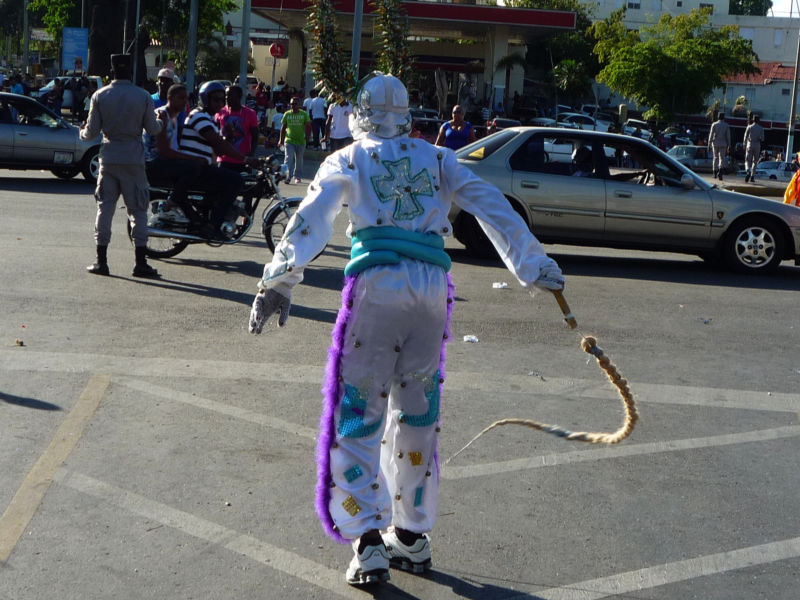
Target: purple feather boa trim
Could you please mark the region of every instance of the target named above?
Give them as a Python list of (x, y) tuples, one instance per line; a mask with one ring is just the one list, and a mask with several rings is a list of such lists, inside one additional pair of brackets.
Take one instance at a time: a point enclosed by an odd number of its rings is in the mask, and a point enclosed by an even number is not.
[(334, 420), (334, 413), (340, 398), (340, 386), (339, 377), (345, 332), (352, 310), (352, 300), (357, 275), (346, 277), (342, 293), (342, 302), (332, 334), (332, 342), (329, 350), (322, 391), (323, 395), (323, 407), (320, 421), (317, 445), (317, 480), (315, 506), (317, 514), (327, 535), (339, 543), (348, 543), (337, 530), (329, 509), (331, 497), (330, 486), (332, 480), (330, 465), (330, 451), (336, 436)]
[[(445, 369), (446, 363), (446, 345), (449, 340), (451, 333), (450, 328), (451, 318), (455, 303), (455, 286), (450, 272), (446, 273), (448, 289), (447, 300), (447, 313), (445, 327), (440, 354), (439, 367), (440, 380), (443, 381), (439, 385), (439, 390), (441, 400), (443, 383), (446, 378), (446, 373)], [(437, 478), (438, 479), (440, 472), (440, 467), (438, 451), (438, 437), (437, 439), (437, 445), (434, 452), (434, 456)], [(440, 401), (439, 425), (441, 426), (442, 416), (442, 405)]]
[[(330, 451), (336, 437), (334, 418), (335, 410), (340, 400), (340, 384), (339, 377), (345, 332), (352, 310), (352, 301), (357, 275), (346, 277), (342, 293), (342, 302), (332, 334), (332, 342), (329, 349), (322, 392), (323, 396), (323, 407), (320, 421), (316, 455), (317, 461), (317, 481), (315, 503), (316, 512), (327, 535), (337, 542), (344, 544), (349, 543), (338, 531), (330, 513), (331, 487)], [(451, 275), (447, 273), (448, 295), (446, 322), (440, 354), (439, 369), (441, 381), (445, 380), (446, 344), (450, 336), (450, 323), (455, 301), (455, 288)], [(440, 468), (437, 446), (434, 457), (438, 479)], [(440, 397), (443, 384), (440, 384)]]

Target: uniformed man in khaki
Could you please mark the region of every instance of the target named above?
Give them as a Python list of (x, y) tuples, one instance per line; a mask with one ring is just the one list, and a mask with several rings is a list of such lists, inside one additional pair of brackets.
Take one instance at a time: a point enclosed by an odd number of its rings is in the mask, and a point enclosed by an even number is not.
[(111, 55), (112, 70), (114, 79), (111, 84), (100, 89), (92, 96), (88, 119), (79, 136), (85, 140), (93, 139), (102, 131), (103, 141), (99, 156), (100, 169), (95, 194), (98, 208), (95, 226), (95, 239), (97, 250), (97, 261), (86, 268), (90, 273), (108, 276), (107, 249), (111, 236), (111, 226), (118, 199), (122, 195), (132, 227), (135, 249), (135, 264), (132, 275), (139, 277), (157, 277), (159, 273), (146, 262), (147, 229), (147, 211), (149, 200), (148, 180), (146, 176), (142, 130), (156, 136), (163, 127), (155, 117), (153, 101), (149, 93), (131, 83), (132, 56), (123, 54)]
[(752, 115), (752, 121), (747, 127), (744, 134), (745, 158), (745, 165), (746, 169), (745, 182), (753, 182), (755, 179), (755, 168), (760, 157), (761, 149), (761, 144), (764, 139), (764, 129), (760, 124), (760, 117), (757, 115)]
[(713, 167), (714, 177), (723, 180), (723, 171), (725, 164), (725, 158), (731, 145), (731, 138), (729, 125), (724, 121), (724, 114), (720, 112), (709, 133), (708, 144), (713, 153)]

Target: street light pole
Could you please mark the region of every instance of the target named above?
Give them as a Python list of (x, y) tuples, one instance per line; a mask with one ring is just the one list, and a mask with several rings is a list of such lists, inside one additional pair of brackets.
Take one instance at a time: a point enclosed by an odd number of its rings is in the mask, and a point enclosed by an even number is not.
[(239, 87), (242, 88), (244, 100), (247, 100), (247, 70), (249, 54), (250, 40), (250, 26), (251, 0), (243, 0), (242, 5), (242, 26), (240, 46), (240, 59), (239, 82)]
[(197, 43), (198, 21), (198, 0), (191, 0), (190, 7), (189, 33), (188, 42), (188, 57), (187, 62), (186, 85), (190, 94), (193, 92), (195, 84), (195, 66)]
[(790, 112), (788, 127), (787, 146), (786, 145), (785, 159), (789, 162), (793, 149), (793, 140), (796, 100), (798, 73), (798, 62), (800, 62), (800, 31), (798, 31), (798, 41), (792, 90)]
[(351, 60), (355, 67), (355, 75), (357, 81), (359, 78), (360, 54), (363, 11), (363, 0), (355, 0), (353, 32), (352, 47)]

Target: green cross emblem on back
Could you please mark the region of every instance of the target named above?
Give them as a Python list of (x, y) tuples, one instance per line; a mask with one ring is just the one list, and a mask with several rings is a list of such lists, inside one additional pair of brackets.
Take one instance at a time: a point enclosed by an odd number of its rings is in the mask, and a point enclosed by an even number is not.
[(390, 174), (386, 176), (372, 176), (370, 180), (377, 195), (382, 203), (396, 202), (393, 215), (396, 220), (410, 220), (424, 213), (424, 209), (418, 200), (418, 196), (428, 196), (433, 197), (433, 185), (431, 176), (426, 169), (422, 169), (412, 177), (410, 159), (406, 157), (396, 161), (380, 161)]

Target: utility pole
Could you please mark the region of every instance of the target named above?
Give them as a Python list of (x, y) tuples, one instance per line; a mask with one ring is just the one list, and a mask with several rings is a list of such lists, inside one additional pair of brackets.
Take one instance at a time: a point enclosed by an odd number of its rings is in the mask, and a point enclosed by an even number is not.
[(240, 48), (240, 61), (239, 86), (242, 88), (244, 101), (247, 99), (247, 71), (250, 43), (250, 26), (251, 0), (243, 0), (242, 15), (242, 24)]
[(360, 55), (363, 12), (363, 0), (355, 0), (354, 15), (351, 61), (355, 67), (355, 78), (357, 82), (359, 78)]
[(28, 8), (29, 0), (24, 0), (23, 5), (23, 69), (26, 74), (29, 72), (29, 55), (30, 37), (28, 13)]
[(197, 47), (198, 19), (198, 0), (191, 0), (190, 7), (189, 33), (188, 42), (188, 54), (186, 80), (187, 89), (190, 94), (193, 93), (195, 84), (195, 67)]
[(785, 159), (789, 161), (793, 150), (795, 113), (798, 75), (798, 64), (800, 61), (800, 31), (798, 31), (798, 41), (795, 65), (791, 98), (790, 115), (789, 117), (787, 142), (785, 155)]

